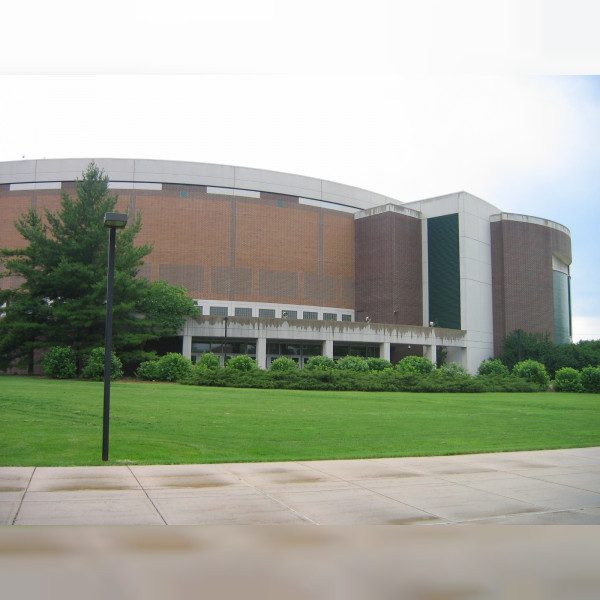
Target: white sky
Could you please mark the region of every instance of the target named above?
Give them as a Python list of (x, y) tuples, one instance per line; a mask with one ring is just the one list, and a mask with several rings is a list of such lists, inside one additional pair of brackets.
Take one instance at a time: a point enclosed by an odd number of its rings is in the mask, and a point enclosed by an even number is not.
[(69, 157), (135, 157), (222, 163), (291, 172), (351, 184), (408, 201), (461, 190), (469, 191), (506, 211), (542, 216), (564, 224), (572, 230), (574, 339), (600, 339), (600, 267), (598, 263), (600, 124), (600, 77), (578, 77), (600, 73), (600, 41), (596, 31), (600, 16), (600, 4), (593, 0), (369, 0), (309, 0), (284, 2), (273, 0), (173, 0), (169, 2), (124, 0), (87, 3), (77, 0), (22, 0), (3, 4), (0, 10), (0, 160)]

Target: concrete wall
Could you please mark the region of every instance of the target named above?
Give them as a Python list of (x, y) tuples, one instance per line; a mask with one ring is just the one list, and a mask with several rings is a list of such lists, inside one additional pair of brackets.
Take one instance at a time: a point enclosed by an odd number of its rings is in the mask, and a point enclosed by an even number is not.
[[(475, 372), (480, 363), (493, 355), (492, 279), (490, 217), (500, 211), (496, 207), (466, 192), (460, 192), (439, 197), (405, 204), (402, 207), (418, 210), (424, 219), (457, 213), (459, 218), (460, 286), (461, 308), (461, 328), (466, 331), (467, 349), (459, 352), (461, 360), (471, 372)], [(425, 221), (423, 227), (423, 304), (424, 310), (423, 325), (429, 324), (428, 304), (427, 258), (427, 238)], [(449, 351), (448, 360), (453, 361), (456, 357)]]
[(427, 327), (370, 323), (348, 323), (317, 321), (307, 321), (288, 319), (262, 319), (238, 317), (224, 319), (220, 317), (199, 317), (192, 319), (188, 319), (183, 330), (183, 350), (191, 353), (191, 338), (201, 338), (214, 340), (229, 339), (257, 341), (257, 360), (260, 367), (265, 367), (266, 355), (262, 349), (266, 348), (266, 342), (289, 341), (321, 342), (325, 355), (333, 356), (333, 343), (371, 344), (380, 346), (384, 356), (390, 357), (390, 347), (396, 345), (419, 347), (423, 346), (428, 357), (435, 361), (435, 347), (440, 346), (466, 348), (466, 331)]

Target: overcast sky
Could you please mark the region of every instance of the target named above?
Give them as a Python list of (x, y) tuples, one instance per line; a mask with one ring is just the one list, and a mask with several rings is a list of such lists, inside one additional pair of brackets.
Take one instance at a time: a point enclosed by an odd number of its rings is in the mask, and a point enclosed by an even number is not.
[(464, 189), (507, 211), (556, 220), (571, 229), (573, 246), (572, 280), (574, 339), (600, 339), (600, 76), (599, 4), (594, 0), (312, 0), (295, 1), (267, 0), (169, 0), (104, 0), (98, 4), (76, 0), (24, 0), (2, 4), (3, 31), (0, 42), (0, 160), (76, 157), (152, 158), (229, 164), (296, 173), (351, 184), (407, 202)]

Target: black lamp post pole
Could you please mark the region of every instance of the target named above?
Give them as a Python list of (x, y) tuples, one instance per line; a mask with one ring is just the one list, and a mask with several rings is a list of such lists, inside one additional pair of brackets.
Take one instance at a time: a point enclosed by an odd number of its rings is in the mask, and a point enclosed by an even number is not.
[(106, 318), (105, 333), (105, 351), (104, 374), (104, 401), (102, 461), (108, 461), (109, 441), (110, 398), (111, 362), (113, 303), (114, 274), (116, 227), (109, 227), (108, 273), (107, 284)]
[(108, 267), (107, 280), (105, 339), (104, 387), (103, 433), (102, 461), (108, 461), (109, 437), (110, 399), (111, 363), (112, 337), (113, 305), (113, 295), (115, 263), (116, 229), (125, 227), (127, 223), (128, 218), (127, 214), (119, 213), (105, 213), (104, 218), (104, 227), (109, 229)]

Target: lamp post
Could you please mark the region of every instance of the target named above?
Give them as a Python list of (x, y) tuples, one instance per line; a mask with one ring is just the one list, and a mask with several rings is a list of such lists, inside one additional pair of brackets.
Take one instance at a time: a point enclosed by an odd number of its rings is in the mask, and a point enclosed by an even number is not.
[(105, 213), (104, 218), (104, 227), (109, 228), (108, 270), (107, 279), (107, 288), (106, 307), (105, 342), (104, 385), (103, 437), (102, 456), (103, 461), (108, 461), (109, 435), (110, 397), (111, 363), (112, 325), (114, 274), (116, 229), (125, 227), (128, 218), (126, 214), (118, 213)]
[(227, 365), (226, 364), (226, 356), (227, 338), (228, 316), (225, 316), (223, 320), (224, 322), (224, 334), (223, 353), (222, 351), (223, 357), (223, 366)]

